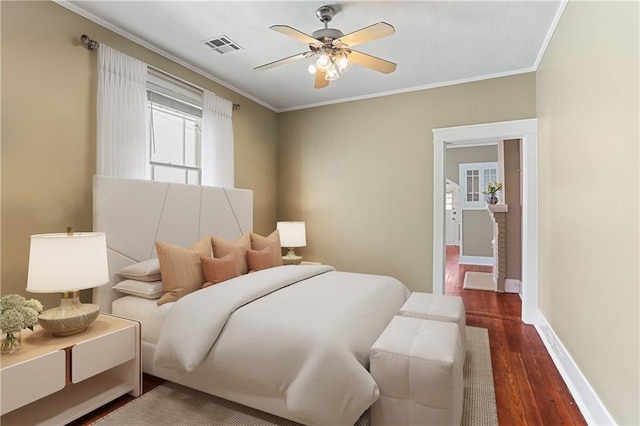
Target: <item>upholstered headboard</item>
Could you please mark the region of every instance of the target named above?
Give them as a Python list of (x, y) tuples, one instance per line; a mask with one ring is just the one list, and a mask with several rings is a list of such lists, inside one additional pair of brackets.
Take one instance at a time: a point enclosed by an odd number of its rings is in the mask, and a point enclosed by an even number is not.
[(111, 312), (111, 302), (121, 296), (111, 287), (121, 280), (115, 273), (124, 267), (134, 263), (156, 257), (155, 241), (160, 240), (185, 247), (189, 246), (206, 235), (215, 235), (232, 241), (253, 229), (253, 194), (250, 190), (167, 183), (141, 180), (95, 176), (93, 184), (93, 231), (106, 233), (110, 283), (94, 289), (92, 302), (100, 305), (103, 312)]

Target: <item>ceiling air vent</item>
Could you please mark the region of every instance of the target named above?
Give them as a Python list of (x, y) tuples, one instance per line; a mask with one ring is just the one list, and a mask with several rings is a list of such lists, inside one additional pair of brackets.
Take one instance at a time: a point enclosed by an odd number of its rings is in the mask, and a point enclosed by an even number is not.
[(223, 54), (235, 51), (242, 49), (239, 45), (231, 40), (227, 37), (223, 35), (213, 39), (204, 42), (205, 46), (206, 45), (218, 53)]

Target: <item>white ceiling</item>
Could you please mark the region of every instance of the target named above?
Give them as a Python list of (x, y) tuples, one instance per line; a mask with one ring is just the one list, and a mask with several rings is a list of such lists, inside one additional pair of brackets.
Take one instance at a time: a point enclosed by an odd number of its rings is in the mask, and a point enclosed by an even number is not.
[[(344, 101), (526, 72), (535, 70), (562, 11), (566, 0), (546, 1), (408, 1), (361, 1), (337, 2), (315, 1), (73, 1), (59, 0), (60, 4), (164, 55), (169, 57), (278, 112)], [(397, 63), (397, 71), (387, 75), (354, 65), (346, 74), (323, 89), (314, 89), (314, 77), (306, 71), (311, 58), (258, 72), (254, 67), (308, 50), (307, 44), (270, 30), (269, 26), (277, 24), (288, 25), (308, 34), (323, 27), (314, 12), (327, 3), (338, 11), (328, 27), (338, 29), (346, 34), (380, 21), (387, 22), (395, 27), (395, 35), (358, 45), (357, 50)], [(211, 50), (202, 42), (222, 35), (227, 36), (243, 49), (222, 55)]]

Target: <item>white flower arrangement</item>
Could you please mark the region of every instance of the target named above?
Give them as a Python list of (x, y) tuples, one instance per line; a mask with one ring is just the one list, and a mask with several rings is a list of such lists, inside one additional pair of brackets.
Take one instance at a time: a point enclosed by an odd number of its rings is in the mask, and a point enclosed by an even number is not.
[(43, 310), (43, 305), (36, 299), (27, 299), (17, 294), (11, 294), (2, 297), (0, 300), (0, 329), (7, 335), (0, 344), (2, 352), (10, 352), (19, 346), (19, 340), (13, 335), (28, 327), (32, 331), (38, 320), (38, 316)]
[(498, 182), (489, 182), (487, 185), (486, 191), (484, 193), (490, 194), (494, 196), (495, 196), (496, 193), (502, 189), (502, 183)]

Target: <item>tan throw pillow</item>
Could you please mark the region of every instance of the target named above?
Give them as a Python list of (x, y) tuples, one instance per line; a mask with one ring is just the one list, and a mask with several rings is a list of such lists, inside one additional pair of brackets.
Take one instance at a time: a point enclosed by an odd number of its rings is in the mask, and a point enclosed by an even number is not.
[(234, 251), (219, 259), (211, 257), (201, 257), (201, 262), (205, 280), (208, 282), (202, 287), (204, 288), (214, 284), (217, 284), (226, 280), (239, 276), (238, 265), (238, 255), (236, 251)]
[(250, 272), (253, 272), (274, 267), (273, 252), (272, 247), (267, 247), (261, 250), (247, 250), (247, 261)]
[(251, 243), (251, 249), (256, 250), (261, 250), (270, 246), (272, 250), (273, 266), (282, 266), (283, 264), (281, 250), (281, 246), (279, 232), (276, 228), (276, 230), (266, 237), (260, 235), (255, 233), (250, 233)]
[(206, 237), (188, 248), (184, 248), (160, 241), (156, 241), (156, 245), (162, 278), (163, 286), (163, 294), (157, 302), (159, 306), (165, 303), (174, 302), (185, 295), (200, 289), (205, 281), (201, 263), (201, 257), (211, 257), (211, 241), (210, 237)]
[(213, 236), (211, 238), (211, 242), (213, 249), (213, 254), (215, 258), (221, 258), (235, 251), (238, 256), (238, 271), (241, 276), (248, 272), (246, 257), (246, 249), (251, 249), (251, 242), (249, 234), (244, 234), (234, 242), (231, 242), (221, 238)]

